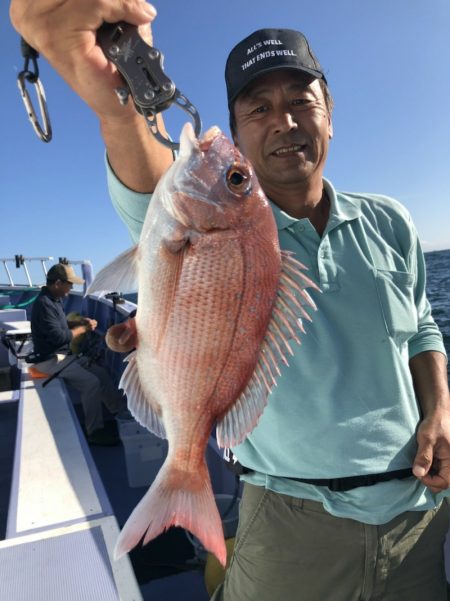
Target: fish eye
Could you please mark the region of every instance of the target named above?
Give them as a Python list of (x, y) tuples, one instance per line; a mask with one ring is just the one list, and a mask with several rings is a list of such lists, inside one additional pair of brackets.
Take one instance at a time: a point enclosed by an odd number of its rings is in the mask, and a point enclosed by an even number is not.
[(245, 176), (241, 173), (237, 171), (233, 171), (229, 176), (229, 180), (230, 184), (234, 186), (238, 186), (242, 184), (245, 180)]
[(234, 192), (241, 193), (249, 193), (251, 189), (251, 181), (248, 174), (241, 167), (237, 165), (232, 165), (229, 169), (226, 175), (226, 179), (229, 189)]

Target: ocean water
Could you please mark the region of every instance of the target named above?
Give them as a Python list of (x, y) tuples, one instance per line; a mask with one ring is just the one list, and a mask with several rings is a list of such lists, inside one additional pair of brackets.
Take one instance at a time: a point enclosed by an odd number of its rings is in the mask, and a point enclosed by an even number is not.
[[(436, 251), (425, 253), (425, 257), (427, 269), (427, 293), (432, 309), (433, 316), (443, 335), (447, 353), (450, 359), (450, 250)], [(449, 382), (450, 380), (450, 362), (448, 366)]]

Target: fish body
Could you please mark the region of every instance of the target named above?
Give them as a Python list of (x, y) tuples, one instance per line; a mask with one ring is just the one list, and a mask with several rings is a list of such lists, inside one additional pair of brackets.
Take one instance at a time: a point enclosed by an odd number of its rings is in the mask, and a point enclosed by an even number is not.
[(116, 548), (117, 556), (129, 551), (144, 537), (144, 544), (172, 525), (189, 529), (225, 565), (226, 553), (220, 516), (217, 509), (205, 460), (205, 449), (212, 429), (217, 423), (217, 439), (220, 446), (237, 445), (255, 427), (279, 372), (278, 366), (291, 351), (288, 339), (297, 337), (301, 317), (310, 318), (303, 305), (314, 305), (304, 288), (315, 285), (304, 276), (298, 263), (288, 254), (280, 252), (276, 224), (269, 204), (249, 163), (218, 128), (212, 128), (200, 142), (189, 124), (183, 128), (179, 157), (159, 182), (148, 209), (139, 244), (99, 273), (91, 289), (105, 289), (107, 283), (123, 284), (138, 275), (138, 309), (131, 337), (137, 350), (130, 355), (121, 383), (127, 395), (130, 411), (140, 423), (169, 442), (167, 458), (151, 487), (129, 518), (121, 533)]

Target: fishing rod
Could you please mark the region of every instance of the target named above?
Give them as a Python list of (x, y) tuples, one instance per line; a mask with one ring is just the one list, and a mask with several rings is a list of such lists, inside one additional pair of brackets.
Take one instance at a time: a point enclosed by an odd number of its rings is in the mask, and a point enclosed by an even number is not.
[(76, 361), (84, 355), (81, 351), (80, 353), (76, 354), (73, 358), (60, 369), (54, 373), (42, 383), (42, 387), (46, 386), (52, 381), (59, 376), (62, 372)]
[(73, 356), (71, 360), (69, 361), (62, 367), (51, 375), (42, 383), (42, 387), (46, 386), (53, 380), (59, 376), (62, 372), (79, 359), (84, 356), (89, 358), (88, 364), (95, 362), (101, 354), (101, 350), (98, 350), (101, 343), (104, 339), (104, 336), (95, 333), (91, 331), (86, 333), (86, 338), (82, 345), (81, 350)]

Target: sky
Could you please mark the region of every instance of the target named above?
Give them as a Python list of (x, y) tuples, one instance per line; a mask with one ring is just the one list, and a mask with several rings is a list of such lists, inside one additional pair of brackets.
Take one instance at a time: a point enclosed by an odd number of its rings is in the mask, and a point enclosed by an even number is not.
[[(253, 31), (263, 27), (287, 27), (304, 32), (323, 67), (334, 98), (333, 133), (325, 174), (339, 190), (386, 194), (400, 200), (411, 213), (425, 251), (450, 249), (450, 0), (298, 0), (199, 0), (190, 3), (179, 0), (154, 1), (158, 14), (153, 26), (155, 46), (165, 54), (165, 71), (200, 112), (205, 130), (215, 124), (228, 134), (228, 119), (223, 71), (229, 49)], [(128, 233), (111, 206), (106, 185), (103, 145), (96, 117), (43, 58), (39, 58), (40, 76), (46, 92), (54, 139), (47, 145), (38, 140), (29, 122), (15, 81), (23, 66), (19, 37), (9, 22), (8, 1), (0, 4), (1, 31), (0, 42), (1, 97), (0, 126), (1, 143), (0, 164), (0, 260), (20, 253), (26, 257), (50, 256), (92, 260), (95, 272), (131, 245)], [(173, 138), (178, 138), (185, 113), (174, 107), (164, 114)], [(0, 282), (7, 280), (0, 264)]]

